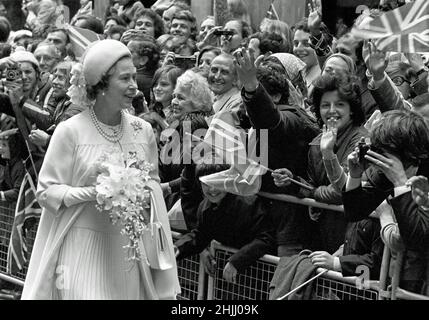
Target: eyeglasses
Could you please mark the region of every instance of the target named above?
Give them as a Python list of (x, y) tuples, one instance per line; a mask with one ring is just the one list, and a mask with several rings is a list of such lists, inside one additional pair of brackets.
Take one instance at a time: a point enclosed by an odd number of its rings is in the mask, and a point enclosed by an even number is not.
[(400, 86), (405, 82), (409, 84), (411, 84), (411, 82), (405, 79), (405, 78), (401, 76), (397, 76), (393, 78), (392, 79), (393, 83), (397, 86)]

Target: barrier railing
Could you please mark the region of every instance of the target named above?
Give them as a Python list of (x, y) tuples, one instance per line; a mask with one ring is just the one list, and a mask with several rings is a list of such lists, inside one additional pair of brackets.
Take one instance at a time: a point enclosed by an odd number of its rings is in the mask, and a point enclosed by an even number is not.
[[(223, 279), (223, 269), (228, 259), (237, 249), (226, 247), (214, 241), (211, 246), (217, 262), (217, 269), (214, 277), (210, 277), (205, 273), (201, 256), (197, 255), (177, 262), (179, 279), (182, 288), (182, 292), (178, 299), (195, 300), (268, 300), (270, 282), (277, 266), (280, 257), (265, 255), (242, 273), (237, 276), (237, 283), (233, 284)], [(361, 288), (360, 281), (357, 277), (344, 277), (338, 272), (328, 271), (315, 280), (314, 286), (315, 298), (322, 300), (366, 300), (389, 299), (420, 300), (429, 300), (429, 297), (409, 292), (398, 287), (394, 290), (387, 285), (390, 251), (386, 248), (383, 257), (383, 261), (380, 281), (370, 281), (369, 287)], [(14, 217), (14, 205), (6, 206), (0, 204), (0, 279), (20, 286), (24, 284), (26, 269), (13, 276), (6, 273), (7, 261), (7, 254)], [(261, 193), (260, 195), (270, 199), (284, 201), (314, 207), (342, 212), (342, 206), (336, 206), (317, 202), (312, 199), (302, 199), (287, 195)], [(31, 252), (37, 226), (34, 226), (27, 236), (27, 241)], [(173, 231), (173, 238), (177, 239), (181, 235)], [(317, 274), (327, 270), (319, 268)]]

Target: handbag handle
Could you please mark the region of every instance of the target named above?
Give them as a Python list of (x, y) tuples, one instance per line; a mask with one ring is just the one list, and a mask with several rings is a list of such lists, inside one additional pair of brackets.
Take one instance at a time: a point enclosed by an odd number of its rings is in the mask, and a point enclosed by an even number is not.
[(153, 180), (149, 180), (146, 186), (150, 189), (151, 207), (151, 212), (150, 223), (157, 222), (159, 222), (158, 211), (158, 210), (162, 210), (164, 208), (160, 208), (159, 204), (163, 202), (164, 198), (159, 196), (163, 193), (160, 186), (157, 182)]

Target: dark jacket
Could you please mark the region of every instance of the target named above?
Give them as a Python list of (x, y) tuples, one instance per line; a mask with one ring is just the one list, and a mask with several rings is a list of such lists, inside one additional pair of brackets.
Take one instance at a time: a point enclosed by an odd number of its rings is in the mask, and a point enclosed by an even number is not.
[[(315, 122), (306, 114), (304, 110), (294, 107), (285, 105), (275, 105), (261, 83), (251, 98), (247, 98), (243, 89), (242, 94), (242, 98), (250, 120), (255, 129), (268, 129), (268, 165), (269, 169), (287, 168), (295, 174), (300, 176), (305, 177), (307, 168), (308, 145), (320, 131)], [(277, 193), (283, 193), (288, 191), (293, 192), (298, 189), (293, 186), (286, 190), (282, 190), (275, 186), (270, 173), (263, 176), (261, 191)]]
[(341, 266), (342, 274), (345, 276), (359, 276), (363, 270), (356, 269), (361, 266), (367, 266), (370, 271), (370, 276), (372, 280), (378, 280), (379, 276), (384, 246), (380, 236), (380, 223), (378, 219), (369, 218), (357, 222), (353, 222), (348, 224), (344, 243), (343, 254), (339, 257)]
[(224, 245), (241, 249), (232, 255), (229, 261), (239, 272), (241, 272), (265, 254), (273, 254), (274, 244), (272, 224), (260, 199), (256, 196), (245, 197), (227, 194), (221, 202), (217, 205), (210, 203), (208, 199), (204, 199), (201, 203), (198, 209), (198, 219), (197, 228), (182, 237), (175, 243), (180, 251), (178, 260), (201, 252), (209, 245), (212, 240), (216, 240)]
[(376, 88), (372, 79), (368, 84), (368, 88), (376, 102), (380, 111), (385, 112), (392, 110), (400, 110), (404, 109), (408, 110), (410, 109), (410, 105), (400, 94), (398, 90), (395, 90), (394, 86), (389, 80), (387, 73), (384, 79), (378, 88)]
[[(285, 105), (275, 105), (263, 86), (261, 83), (257, 89), (249, 98), (242, 90), (242, 99), (251, 123), (255, 129), (268, 129), (268, 165), (269, 169), (287, 168), (296, 175), (306, 176), (307, 165), (308, 145), (320, 131), (316, 123), (301, 109)], [(304, 248), (305, 230), (305, 207), (289, 203), (265, 199), (265, 201), (272, 219), (276, 227), (276, 237), (277, 245), (286, 245), (294, 247), (301, 247), (297, 253)], [(276, 193), (285, 193), (294, 194), (300, 189), (295, 185), (291, 185), (284, 188), (275, 187), (271, 173), (267, 172), (262, 178), (261, 191)]]
[(25, 169), (22, 160), (23, 159), (16, 158), (6, 161), (4, 175), (4, 180), (0, 186), (0, 190), (4, 192), (5, 199), (9, 203), (13, 203), (17, 201), (20, 187), (25, 174)]
[[(316, 209), (321, 212), (317, 222), (309, 221), (309, 228), (313, 231), (309, 233), (309, 247), (313, 250), (323, 250), (332, 253), (343, 243), (347, 225), (347, 221), (342, 213), (335, 211)], [(308, 176), (311, 184), (316, 187), (313, 197), (316, 201), (339, 205), (342, 204), (341, 193), (331, 185), (326, 172), (320, 149), (321, 134), (310, 143), (310, 148), (308, 158)], [(367, 135), (366, 129), (356, 126), (351, 124), (338, 133), (337, 141), (335, 145), (334, 152), (337, 156), (339, 162), (343, 168), (347, 171), (347, 157), (354, 149), (360, 138)]]
[(181, 176), (180, 189), (181, 206), (185, 222), (188, 230), (194, 230), (197, 226), (197, 214), (198, 208), (200, 204), (204, 198), (199, 181), (196, 180), (195, 175), (195, 165), (185, 165)]

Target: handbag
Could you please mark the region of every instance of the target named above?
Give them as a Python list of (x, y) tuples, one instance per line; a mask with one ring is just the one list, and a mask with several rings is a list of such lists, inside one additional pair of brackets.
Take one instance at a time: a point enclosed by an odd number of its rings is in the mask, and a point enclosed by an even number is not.
[(151, 200), (150, 217), (150, 221), (142, 234), (142, 241), (150, 267), (154, 269), (165, 270), (172, 268), (174, 264), (175, 257), (171, 246), (169, 245), (167, 236), (163, 225), (159, 219), (159, 215), (163, 214), (167, 218), (167, 213), (163, 198), (159, 193), (163, 191), (158, 190), (151, 189), (150, 196)]

